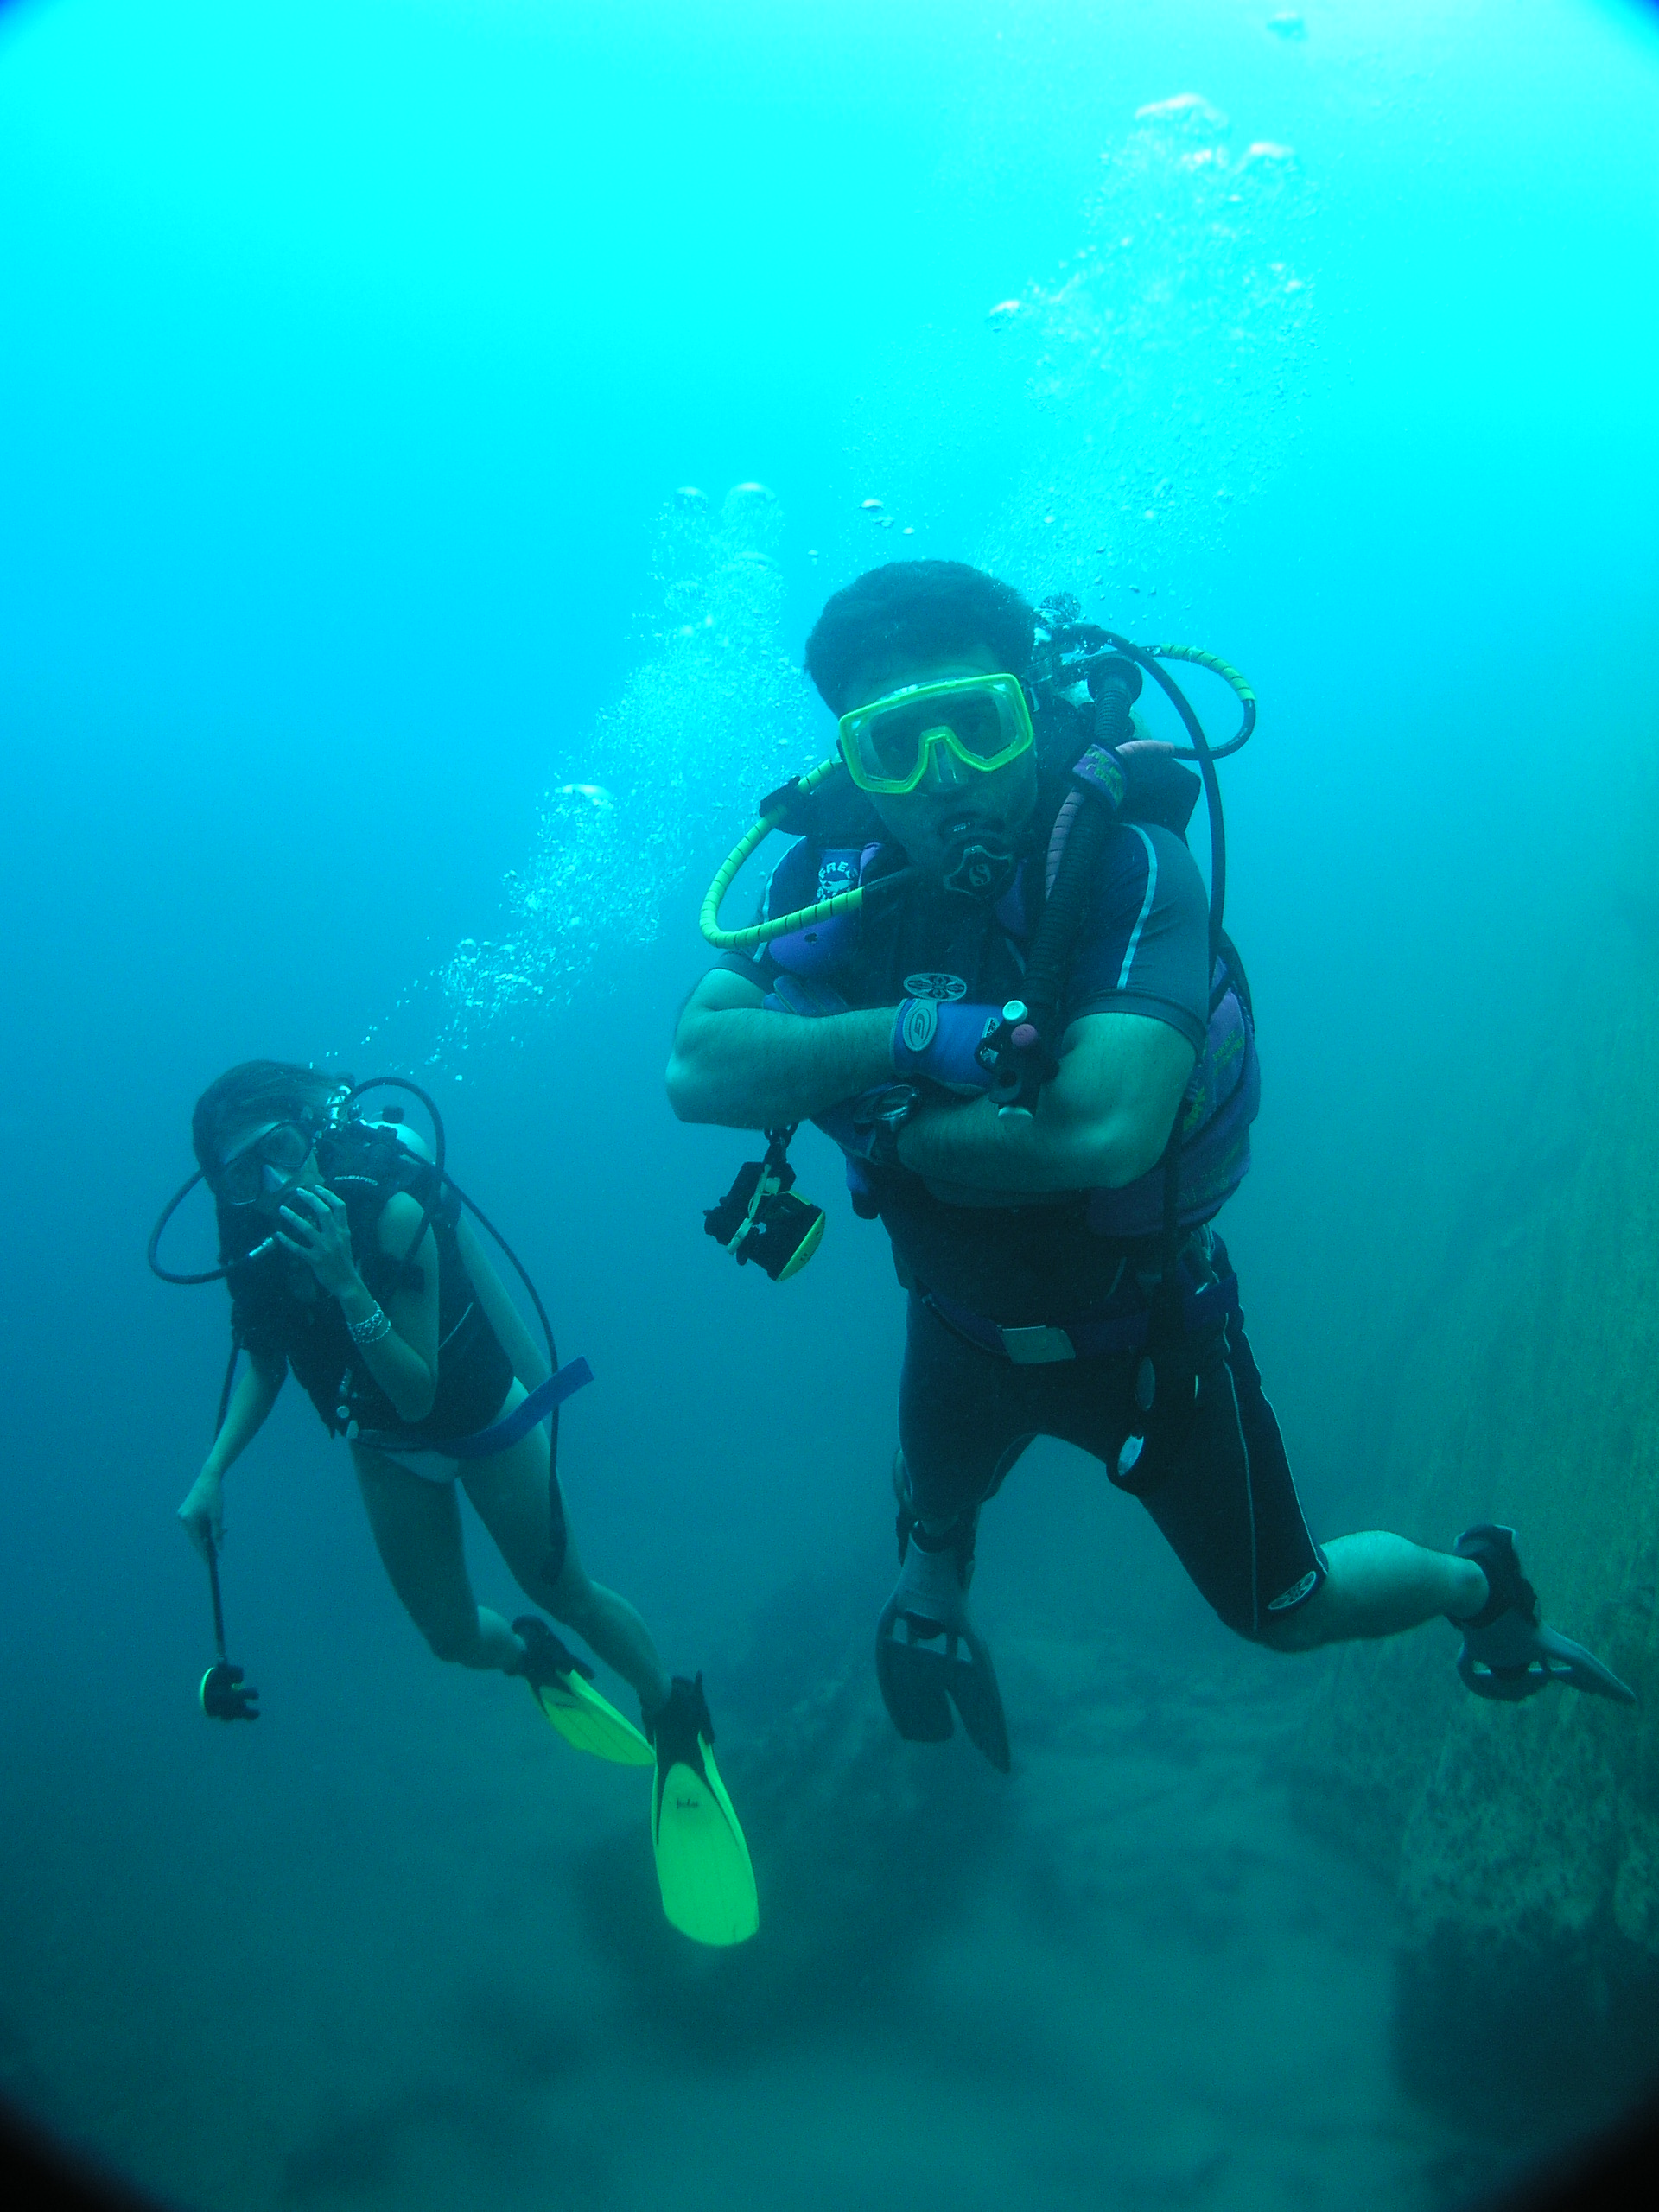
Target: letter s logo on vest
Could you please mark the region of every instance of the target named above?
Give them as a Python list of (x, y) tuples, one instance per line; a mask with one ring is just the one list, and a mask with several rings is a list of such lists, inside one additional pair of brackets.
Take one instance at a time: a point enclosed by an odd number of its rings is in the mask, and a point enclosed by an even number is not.
[(967, 984), (963, 979), (942, 972), (925, 971), (906, 976), (903, 984), (904, 994), (912, 999), (951, 1001), (962, 1000), (967, 995)]

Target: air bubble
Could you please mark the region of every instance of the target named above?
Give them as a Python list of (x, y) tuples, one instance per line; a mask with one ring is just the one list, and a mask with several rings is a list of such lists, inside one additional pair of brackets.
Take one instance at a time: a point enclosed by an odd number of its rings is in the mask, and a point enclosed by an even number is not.
[(488, 1039), (522, 1040), (528, 1014), (564, 1007), (607, 952), (652, 942), (660, 933), (664, 911), (702, 888), (690, 878), (707, 860), (712, 829), (738, 836), (757, 797), (777, 783), (779, 752), (809, 757), (808, 690), (782, 633), (785, 586), (777, 563), (784, 525), (779, 502), (762, 484), (738, 485), (717, 511), (690, 486), (674, 495), (660, 514), (653, 567), (660, 614), (697, 609), (693, 620), (640, 626), (648, 645), (613, 702), (552, 753), (526, 859), (503, 876), (505, 933), (499, 941), (464, 938), (420, 988), (412, 1018), (435, 1022), (438, 1033), (428, 1059), (441, 1065)]

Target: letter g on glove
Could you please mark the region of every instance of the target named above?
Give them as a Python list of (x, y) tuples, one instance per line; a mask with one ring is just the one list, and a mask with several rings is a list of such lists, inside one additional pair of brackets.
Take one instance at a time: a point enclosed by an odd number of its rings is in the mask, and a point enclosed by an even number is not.
[(938, 1083), (988, 1090), (995, 1080), (995, 1067), (987, 1043), (1001, 1020), (1000, 1008), (982, 1003), (907, 998), (899, 1002), (891, 1041), (894, 1070), (901, 1075), (926, 1077)]

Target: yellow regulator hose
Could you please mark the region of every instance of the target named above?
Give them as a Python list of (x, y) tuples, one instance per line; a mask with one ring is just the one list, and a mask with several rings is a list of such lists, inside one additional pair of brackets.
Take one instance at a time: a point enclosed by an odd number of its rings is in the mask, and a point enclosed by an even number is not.
[(743, 866), (795, 804), (842, 767), (839, 754), (821, 763), (787, 787), (774, 811), (761, 815), (728, 855), (705, 895), (700, 914), (702, 935), (713, 948), (724, 950), (749, 950), (813, 923), (857, 912), (864, 900), (863, 887), (855, 887), (810, 907), (734, 931), (719, 926), (719, 910), (724, 898)]

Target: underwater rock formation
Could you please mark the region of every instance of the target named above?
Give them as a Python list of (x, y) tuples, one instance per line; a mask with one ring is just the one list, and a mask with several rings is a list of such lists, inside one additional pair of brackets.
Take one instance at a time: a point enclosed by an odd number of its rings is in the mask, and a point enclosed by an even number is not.
[(1398, 1884), (1405, 1927), (1397, 1972), (1396, 2057), (1407, 2086), (1510, 2133), (1598, 2122), (1659, 2074), (1659, 1664), (1654, 1604), (1659, 1542), (1659, 1299), (1653, 1284), (1659, 1192), (1646, 1101), (1659, 1090), (1659, 982), (1650, 950), (1612, 929), (1597, 935), (1606, 992), (1596, 1003), (1564, 988), (1529, 1008), (1537, 1065), (1515, 1071), (1531, 1103), (1510, 1118), (1533, 1134), (1513, 1144), (1498, 1101), (1490, 1154), (1503, 1173), (1471, 1189), (1463, 1219), (1446, 1222), (1446, 1261), (1421, 1300), (1421, 1320), (1390, 1344), (1366, 1408), (1380, 1437), (1371, 1469), (1379, 1519), (1440, 1548), (1477, 1520), (1512, 1522), (1547, 1621), (1588, 1644), (1639, 1694), (1634, 1711), (1555, 1688), (1518, 1707), (1470, 1697), (1454, 1677), (1450, 1629), (1345, 1651), (1335, 1662), (1307, 1741), (1302, 1809), (1322, 1826), (1336, 1824)]

